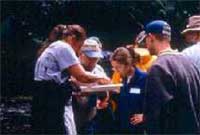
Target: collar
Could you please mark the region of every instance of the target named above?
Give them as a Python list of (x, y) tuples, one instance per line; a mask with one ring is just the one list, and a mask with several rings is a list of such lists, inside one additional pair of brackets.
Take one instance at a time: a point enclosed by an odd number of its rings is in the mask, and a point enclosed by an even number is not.
[(127, 76), (127, 79), (126, 80), (128, 85), (133, 77), (134, 77), (135, 73), (135, 68), (134, 71), (131, 75)]
[(129, 84), (131, 80), (131, 78), (135, 75), (129, 75), (127, 78), (127, 84)]
[(136, 67), (135, 66), (134, 71), (131, 75), (128, 76), (126, 80), (126, 81), (128, 85), (131, 81), (136, 82), (139, 78), (138, 79), (138, 74), (140, 74), (140, 72), (138, 68)]
[(166, 48), (168, 49), (165, 49), (159, 52), (158, 56), (160, 56), (168, 54), (178, 54), (178, 50), (176, 50), (178, 49), (174, 50), (170, 48)]

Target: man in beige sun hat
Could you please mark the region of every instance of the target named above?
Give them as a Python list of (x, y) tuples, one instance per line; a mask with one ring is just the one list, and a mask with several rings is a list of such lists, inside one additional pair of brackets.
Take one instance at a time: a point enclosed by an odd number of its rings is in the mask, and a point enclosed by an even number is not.
[(190, 45), (190, 46), (183, 50), (182, 53), (187, 56), (191, 58), (200, 70), (200, 15), (195, 15), (190, 17), (189, 16), (188, 23), (186, 26), (186, 30), (185, 28), (181, 33), (184, 37), (186, 43)]
[(196, 15), (189, 17), (188, 22), (188, 24), (186, 25), (186, 29), (185, 29), (180, 33), (182, 34), (186, 34), (188, 32), (200, 31), (200, 15)]

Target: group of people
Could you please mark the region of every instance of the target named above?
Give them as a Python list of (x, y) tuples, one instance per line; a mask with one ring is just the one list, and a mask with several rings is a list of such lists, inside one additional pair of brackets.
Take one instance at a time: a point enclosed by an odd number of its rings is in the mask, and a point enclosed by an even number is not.
[[(59, 25), (55, 26), (44, 43), (42, 47), (38, 52), (38, 57), (35, 66), (35, 72), (34, 76), (35, 84), (35, 90), (33, 94), (32, 114), (33, 120), (33, 133), (54, 134), (67, 134), (71, 135), (80, 134), (168, 134), (200, 134), (200, 15), (193, 15), (188, 20), (188, 24), (182, 34), (188, 44), (194, 44), (180, 52), (171, 48), (171, 27), (166, 21), (160, 20), (156, 20), (147, 24), (142, 32), (138, 34), (134, 45), (130, 45), (116, 48), (110, 58), (110, 62), (114, 72), (111, 80), (107, 75), (102, 67), (97, 62), (103, 57), (102, 52), (102, 43), (98, 37), (91, 37), (87, 38), (85, 29), (79, 25)], [(99, 93), (80, 93), (80, 86), (87, 85), (95, 85), (110, 84), (112, 83), (122, 83), (123, 85), (119, 90), (114, 93), (108, 91)]]

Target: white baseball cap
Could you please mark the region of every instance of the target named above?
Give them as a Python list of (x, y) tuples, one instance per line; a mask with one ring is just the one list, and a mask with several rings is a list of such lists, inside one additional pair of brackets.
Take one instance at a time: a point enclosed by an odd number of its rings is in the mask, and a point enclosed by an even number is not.
[(94, 58), (103, 58), (102, 49), (102, 44), (99, 39), (98, 37), (91, 37), (87, 38), (84, 42), (84, 43), (81, 49), (82, 52), (89, 57)]

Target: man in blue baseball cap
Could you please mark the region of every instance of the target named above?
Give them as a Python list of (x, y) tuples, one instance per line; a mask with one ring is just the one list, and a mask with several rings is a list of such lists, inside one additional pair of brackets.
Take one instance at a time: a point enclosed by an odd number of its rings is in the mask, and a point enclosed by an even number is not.
[(200, 133), (200, 82), (200, 73), (196, 65), (187, 58), (180, 53), (172, 49), (170, 44), (171, 38), (171, 29), (170, 25), (166, 22), (162, 20), (156, 20), (147, 24), (144, 30), (142, 39), (147, 47), (151, 54), (157, 55), (158, 57), (148, 72), (149, 74), (147, 78), (146, 88), (145, 105), (145, 112), (144, 114), (146, 123), (147, 133), (150, 134), (171, 134), (169, 133), (178, 134), (196, 134)]
[[(150, 39), (155, 38), (155, 37), (160, 40), (164, 39), (168, 42), (172, 41), (171, 40), (171, 29), (170, 25), (166, 22), (161, 20), (155, 20), (157, 21), (153, 21), (149, 23), (148, 23), (143, 31), (139, 33), (136, 39), (136, 43), (141, 44), (139, 45), (144, 44), (144, 42), (147, 37), (151, 37)], [(157, 46), (154, 45), (159, 43), (157, 41), (155, 44), (154, 42), (152, 46), (149, 46), (149, 44), (145, 44), (146, 46), (149, 50), (152, 55), (157, 55), (159, 51), (157, 47)], [(148, 42), (146, 43), (149, 43), (149, 38), (148, 38)], [(150, 42), (151, 42), (155, 40), (150, 40)], [(153, 35), (155, 36), (152, 36)]]

